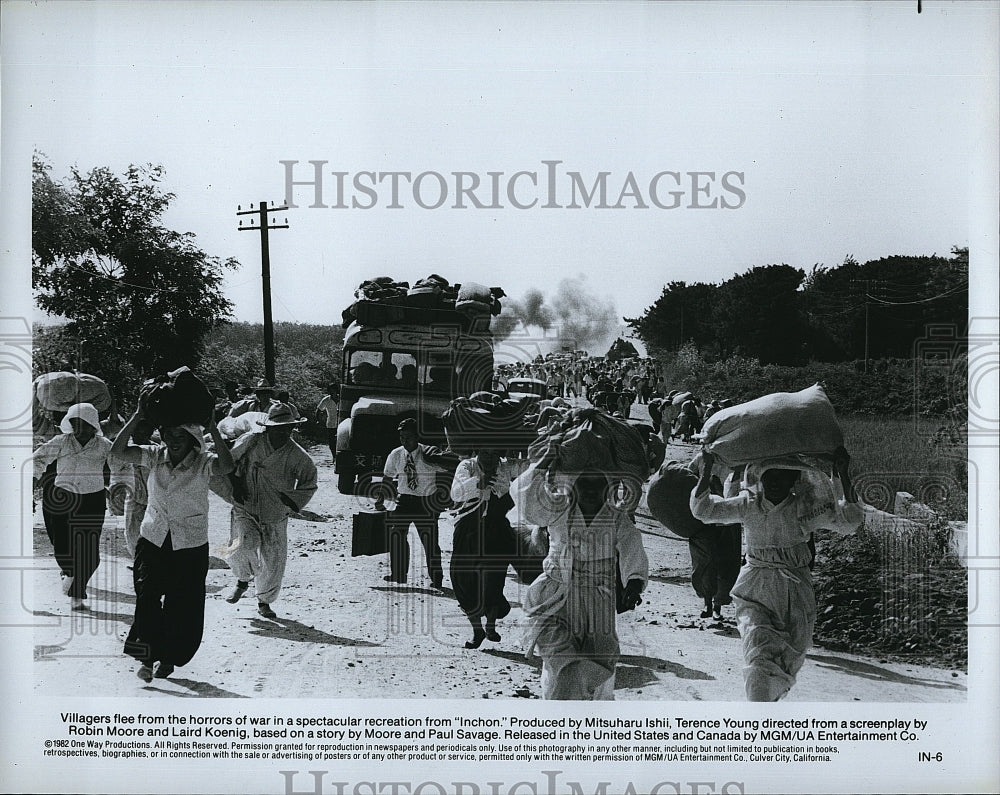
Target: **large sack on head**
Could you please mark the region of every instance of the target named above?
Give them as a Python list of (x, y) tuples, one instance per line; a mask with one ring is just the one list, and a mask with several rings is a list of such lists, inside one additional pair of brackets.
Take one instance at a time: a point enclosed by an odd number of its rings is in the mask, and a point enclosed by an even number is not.
[(79, 403), (91, 403), (100, 413), (111, 407), (111, 395), (105, 382), (98, 377), (90, 374), (65, 371), (47, 373), (39, 376), (33, 382), (34, 394), (40, 406), (47, 411), (65, 412), (73, 405)]
[(647, 479), (649, 472), (647, 454), (639, 434), (626, 422), (603, 413), (596, 409), (572, 409), (561, 421), (554, 423), (530, 445), (528, 452), (529, 459), (536, 463), (540, 461), (551, 443), (556, 443), (557, 459), (553, 466), (556, 471), (573, 474), (590, 471), (604, 473), (614, 482), (620, 482), (627, 490), (625, 501), (635, 507), (641, 493), (641, 485)]
[(690, 495), (698, 481), (698, 477), (685, 462), (667, 460), (651, 478), (647, 495), (647, 505), (651, 514), (662, 524), (674, 534), (685, 538), (711, 529), (692, 515), (689, 504)]
[(524, 412), (518, 404), (511, 405), (500, 400), (495, 403), (488, 403), (486, 399), (474, 400), (467, 398), (459, 398), (443, 413), (442, 418), (449, 445), (453, 451), (467, 453), (483, 448), (506, 449), (521, 449), (535, 438), (533, 426), (525, 424)]
[(155, 427), (189, 424), (207, 425), (213, 414), (215, 406), (215, 398), (204, 383), (186, 366), (169, 372), (165, 375), (148, 380), (144, 383), (140, 395), (148, 419)]
[(770, 394), (757, 399), (718, 411), (705, 422), (702, 432), (704, 447), (723, 463), (733, 466), (757, 460), (795, 454), (830, 454), (843, 444), (844, 438), (833, 408), (822, 386), (818, 384), (798, 392)]

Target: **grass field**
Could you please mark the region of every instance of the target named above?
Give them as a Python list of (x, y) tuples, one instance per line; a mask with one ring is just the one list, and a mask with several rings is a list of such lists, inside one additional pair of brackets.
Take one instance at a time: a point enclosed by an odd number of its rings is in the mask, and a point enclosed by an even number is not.
[(967, 519), (968, 477), (967, 451), (964, 445), (934, 439), (937, 424), (932, 422), (918, 423), (912, 419), (862, 417), (839, 417), (845, 436), (845, 444), (852, 457), (851, 471), (862, 499), (871, 506), (891, 511), (895, 491), (907, 491), (951, 520)]

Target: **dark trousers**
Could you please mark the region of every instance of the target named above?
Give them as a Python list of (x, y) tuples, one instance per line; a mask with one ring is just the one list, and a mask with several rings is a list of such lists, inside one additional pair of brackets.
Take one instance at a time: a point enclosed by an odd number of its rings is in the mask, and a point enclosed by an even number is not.
[(54, 550), (54, 557), (62, 573), (74, 579), (68, 595), (75, 598), (87, 598), (86, 585), (100, 564), (100, 538), (105, 515), (106, 499), (104, 490), (87, 494), (78, 494), (56, 487), (53, 482), (43, 483), (43, 517), (47, 533)]
[(741, 525), (736, 525), (711, 526), (689, 537), (689, 546), (692, 562), (692, 584), (696, 593), (704, 599), (706, 606), (720, 607), (731, 603), (732, 599), (730, 592), (739, 574), (741, 566)]
[(181, 666), (190, 661), (198, 649), (203, 636), (206, 592), (205, 586), (209, 561), (208, 544), (188, 549), (173, 550), (169, 532), (161, 548), (143, 537), (138, 539), (133, 567), (133, 580), (136, 597), (134, 620), (124, 646), (125, 653), (144, 663), (150, 664), (157, 660)]
[(429, 505), (433, 497), (424, 498), (411, 495), (400, 494), (397, 499), (396, 508), (387, 515), (387, 532), (389, 544), (390, 576), (401, 581), (406, 579), (409, 566), (410, 549), (407, 534), (411, 523), (415, 526), (425, 551), (428, 571), (432, 583), (440, 584), (443, 578), (443, 571), (438, 536), (438, 512)]

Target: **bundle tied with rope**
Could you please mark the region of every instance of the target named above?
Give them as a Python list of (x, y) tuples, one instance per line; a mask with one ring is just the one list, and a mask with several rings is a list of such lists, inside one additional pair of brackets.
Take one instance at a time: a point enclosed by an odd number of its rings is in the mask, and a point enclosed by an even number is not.
[(585, 472), (598, 472), (606, 474), (614, 494), (620, 485), (622, 491), (618, 506), (629, 511), (636, 509), (642, 493), (642, 486), (649, 473), (648, 458), (639, 433), (626, 422), (593, 408), (571, 409), (561, 420), (552, 423), (528, 448), (529, 459), (535, 464), (547, 464), (550, 471), (575, 476)]
[(526, 408), (515, 401), (502, 399), (497, 395), (487, 392), (478, 392), (469, 397), (457, 397), (441, 416), (450, 449), (457, 453), (468, 454), (475, 450), (486, 448), (505, 450), (524, 449), (534, 438), (533, 425), (526, 423)]

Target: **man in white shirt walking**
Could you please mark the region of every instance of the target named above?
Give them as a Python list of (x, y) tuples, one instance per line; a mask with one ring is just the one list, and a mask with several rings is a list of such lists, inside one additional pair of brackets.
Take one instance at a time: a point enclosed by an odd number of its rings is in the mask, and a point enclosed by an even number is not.
[(410, 551), (407, 536), (411, 522), (415, 526), (425, 551), (432, 588), (442, 588), (443, 572), (438, 536), (438, 519), (442, 505), (436, 494), (436, 474), (448, 469), (432, 459), (436, 449), (419, 443), (416, 419), (409, 418), (402, 421), (398, 427), (401, 445), (388, 455), (384, 468), (384, 476), (387, 481), (395, 480), (396, 506), (387, 517), (390, 563), (390, 574), (384, 577), (386, 581), (403, 584), (407, 581)]
[(324, 422), (327, 431), (327, 439), (332, 458), (336, 460), (336, 436), (338, 421), (339, 387), (335, 384), (330, 384), (327, 388), (327, 394), (319, 401), (316, 411), (316, 422)]

